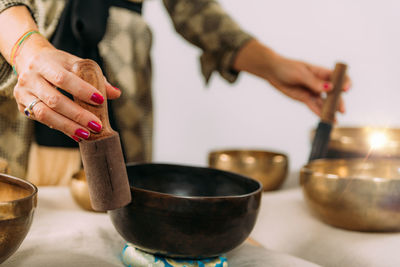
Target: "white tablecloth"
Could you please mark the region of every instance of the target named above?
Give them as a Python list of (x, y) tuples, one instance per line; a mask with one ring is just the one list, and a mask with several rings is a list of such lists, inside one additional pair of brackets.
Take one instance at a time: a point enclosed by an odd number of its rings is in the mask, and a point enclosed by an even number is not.
[(301, 189), (298, 187), (296, 188), (266, 193), (263, 195), (261, 211), (256, 225), (251, 235), (253, 239), (259, 242), (264, 246), (269, 249), (293, 255), (324, 266), (347, 267), (347, 266), (374, 267), (400, 267), (400, 233), (366, 233), (344, 230), (332, 227), (323, 223), (313, 216), (310, 212), (304, 201)]
[[(39, 199), (38, 205), (30, 231), (18, 251), (3, 263), (2, 267), (78, 267), (83, 266), (87, 267), (118, 266), (123, 266), (120, 260), (120, 254), (125, 243), (116, 231), (106, 213), (95, 213), (82, 210), (73, 200), (67, 187), (40, 187), (38, 195)], [(230, 267), (258, 267), (262, 266), (297, 267), (311, 267), (316, 265), (306, 261), (287, 254), (265, 249), (261, 247), (256, 247), (248, 244), (244, 244), (227, 255)], [(270, 214), (269, 209), (264, 209), (261, 214), (262, 221), (258, 222), (258, 233), (262, 230), (265, 218), (267, 221), (273, 218), (267, 218)], [(263, 208), (268, 208), (265, 204)], [(279, 217), (274, 219), (279, 221)]]

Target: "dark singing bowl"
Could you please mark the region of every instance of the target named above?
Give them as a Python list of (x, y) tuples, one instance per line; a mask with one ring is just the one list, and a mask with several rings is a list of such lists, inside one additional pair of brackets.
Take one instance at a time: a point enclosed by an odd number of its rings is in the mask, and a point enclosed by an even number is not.
[(155, 163), (151, 164), (127, 164), (127, 170), (131, 187), (132, 201), (128, 206), (115, 210), (109, 211), (112, 222), (121, 236), (139, 248), (149, 253), (181, 258), (206, 258), (220, 255), (233, 249), (241, 244), (249, 235), (255, 224), (259, 210), (262, 191), (262, 186), (260, 182), (240, 175), (220, 170), (208, 168)]
[(22, 242), (25, 238), (30, 228), (37, 202), (37, 189), (33, 184), (18, 178), (3, 174), (0, 174), (0, 264), (12, 255), (19, 247)]

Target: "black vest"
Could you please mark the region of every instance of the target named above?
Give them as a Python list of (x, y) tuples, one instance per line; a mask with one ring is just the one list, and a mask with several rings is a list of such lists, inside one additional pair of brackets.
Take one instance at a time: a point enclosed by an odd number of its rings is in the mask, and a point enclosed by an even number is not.
[[(102, 40), (105, 33), (110, 7), (115, 6), (131, 10), (141, 14), (142, 10), (142, 3), (137, 3), (124, 0), (68, 0), (62, 13), (56, 30), (50, 40), (53, 45), (58, 49), (62, 50), (82, 58), (87, 58), (96, 61), (103, 70), (102, 58), (99, 53), (98, 44)], [(50, 128), (43, 124), (35, 121), (35, 139), (38, 144), (43, 146), (62, 147), (78, 147), (78, 143), (73, 140), (61, 132)], [(111, 126), (114, 130), (118, 131), (118, 127), (116, 127), (113, 111), (108, 100), (108, 106), (109, 118)], [(70, 94), (62, 90), (60, 92), (72, 99)]]

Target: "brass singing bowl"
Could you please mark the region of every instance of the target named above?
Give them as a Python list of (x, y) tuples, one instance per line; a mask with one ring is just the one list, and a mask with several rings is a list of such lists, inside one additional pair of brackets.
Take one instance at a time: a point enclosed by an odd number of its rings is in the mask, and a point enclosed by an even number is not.
[(92, 207), (89, 193), (88, 184), (87, 182), (85, 173), (83, 169), (74, 174), (70, 182), (69, 188), (73, 198), (80, 207), (88, 211), (95, 211)]
[(37, 190), (36, 186), (28, 182), (18, 178), (3, 174), (0, 174), (0, 264), (12, 255), (19, 247), (25, 238), (30, 228), (37, 202)]
[(355, 159), (320, 159), (312, 161), (301, 169), (300, 174), (300, 182), (306, 202), (311, 210), (324, 222), (333, 226), (350, 230), (375, 232), (396, 231), (400, 231), (400, 160), (396, 159), (377, 159), (373, 160)]
[[(363, 127), (337, 127), (332, 130), (329, 144), (327, 158), (360, 158), (364, 157), (373, 158), (394, 158), (392, 157), (400, 158), (400, 128), (391, 128), (368, 126)], [(313, 132), (311, 136), (313, 136)]]
[(260, 182), (263, 186), (263, 191), (269, 191), (278, 189), (286, 179), (288, 171), (288, 158), (285, 154), (276, 152), (257, 150), (220, 150), (218, 151), (211, 151), (208, 156), (209, 167), (234, 172), (254, 179)]

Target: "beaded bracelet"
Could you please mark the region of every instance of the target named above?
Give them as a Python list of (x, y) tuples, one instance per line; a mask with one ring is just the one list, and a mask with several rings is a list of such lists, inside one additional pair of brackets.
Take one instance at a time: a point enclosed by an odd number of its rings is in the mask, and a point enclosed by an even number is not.
[(36, 30), (30, 30), (26, 32), (17, 40), (12, 49), (11, 56), (11, 63), (13, 71), (16, 74), (14, 75), (18, 75), (15, 66), (15, 58), (17, 55), (18, 51), (21, 46), (22, 43), (26, 40), (33, 34), (38, 33), (36, 34), (40, 34), (40, 32)]

